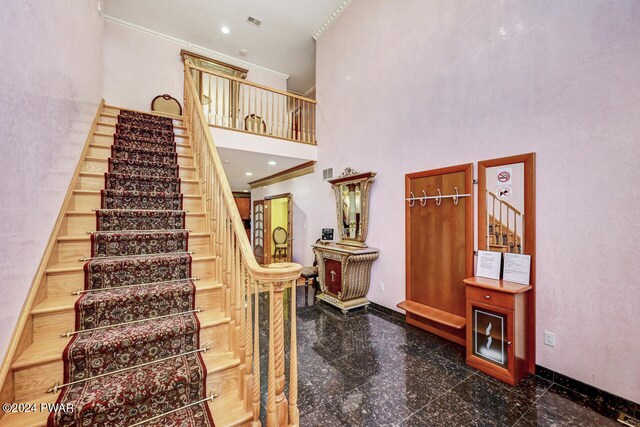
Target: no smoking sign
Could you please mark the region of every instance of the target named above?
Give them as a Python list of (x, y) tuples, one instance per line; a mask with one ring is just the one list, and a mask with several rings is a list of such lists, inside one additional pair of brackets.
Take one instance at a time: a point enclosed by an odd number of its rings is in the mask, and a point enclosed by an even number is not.
[(506, 185), (511, 185), (512, 177), (512, 169), (513, 168), (510, 167), (506, 168), (502, 168), (497, 171), (496, 179), (497, 181), (497, 185), (503, 186)]

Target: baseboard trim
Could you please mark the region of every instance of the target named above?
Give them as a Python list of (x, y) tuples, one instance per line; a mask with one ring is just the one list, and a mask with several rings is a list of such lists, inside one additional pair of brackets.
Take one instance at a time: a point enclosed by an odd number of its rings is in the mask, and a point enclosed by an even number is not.
[(636, 418), (640, 417), (640, 404), (634, 402), (593, 386), (567, 376), (542, 366), (536, 364), (536, 375), (560, 386), (585, 396), (588, 401), (584, 404), (605, 417), (616, 420), (621, 411)]
[(399, 312), (378, 304), (373, 302), (370, 302), (370, 308), (393, 317), (393, 318), (402, 322), (406, 322), (406, 318), (405, 314)]

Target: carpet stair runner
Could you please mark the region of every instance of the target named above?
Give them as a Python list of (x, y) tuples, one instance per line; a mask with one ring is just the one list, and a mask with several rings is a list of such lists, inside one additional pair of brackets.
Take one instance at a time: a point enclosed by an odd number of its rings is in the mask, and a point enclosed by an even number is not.
[(76, 329), (63, 354), (64, 382), (57, 403), (74, 405), (74, 413), (53, 412), (48, 419), (48, 426), (130, 426), (141, 422), (146, 426), (214, 427), (206, 400), (206, 369), (201, 355), (200, 326), (195, 305), (196, 288), (191, 275), (191, 257), (188, 252), (188, 231), (184, 229), (185, 222), (172, 120), (136, 112), (120, 111), (100, 208), (96, 213), (97, 231), (91, 235), (91, 259), (84, 265), (85, 287), (75, 305)]

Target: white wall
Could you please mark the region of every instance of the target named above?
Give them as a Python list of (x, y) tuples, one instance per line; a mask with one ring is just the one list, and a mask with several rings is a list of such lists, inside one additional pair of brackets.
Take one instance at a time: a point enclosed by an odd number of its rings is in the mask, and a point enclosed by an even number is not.
[(281, 90), (286, 90), (286, 75), (246, 63), (232, 60), (215, 52), (191, 45), (187, 42), (160, 34), (129, 24), (117, 22), (109, 18), (105, 20), (104, 41), (104, 96), (107, 104), (148, 111), (153, 98), (158, 95), (168, 93), (183, 103), (183, 63), (179, 52), (184, 49), (248, 69), (247, 80)]
[[(355, 0), (317, 42), (318, 170), (332, 166), (337, 173), (346, 166), (379, 172), (372, 188), (369, 245), (380, 249), (380, 259), (374, 264), (369, 299), (392, 309), (405, 298), (404, 177), (406, 173), (522, 153), (537, 152), (537, 363), (634, 401), (640, 401), (640, 349), (638, 313), (640, 265), (636, 258), (640, 250), (640, 189), (632, 184), (640, 179), (640, 96), (640, 2), (629, 0), (610, 2), (567, 0), (524, 1), (470, 0), (404, 1), (401, 6), (385, 0)], [(309, 247), (324, 224), (336, 225), (332, 191), (316, 174), (260, 190), (272, 194), (293, 190), (295, 202), (307, 216), (307, 230), (296, 236), (295, 258), (308, 265), (311, 259)], [(557, 347), (543, 346), (544, 330), (556, 333)], [(386, 292), (378, 292), (378, 282), (386, 283)]]
[(0, 10), (0, 63), (4, 64), (0, 80), (3, 100), (0, 104), (0, 129), (1, 135), (0, 176), (3, 184), (0, 188), (0, 222), (4, 228), (0, 243), (0, 354), (4, 354), (56, 218), (102, 96), (102, 45), (103, 23), (97, 12), (97, 0), (59, 0), (52, 2), (33, 0), (3, 1)]

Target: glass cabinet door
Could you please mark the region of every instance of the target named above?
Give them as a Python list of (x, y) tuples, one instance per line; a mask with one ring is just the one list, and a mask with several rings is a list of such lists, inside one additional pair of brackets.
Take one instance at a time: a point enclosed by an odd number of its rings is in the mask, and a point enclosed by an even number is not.
[(472, 319), (472, 355), (504, 369), (509, 369), (509, 362), (511, 347), (509, 328), (510, 316), (505, 313), (501, 313), (493, 310), (478, 306), (472, 305), (471, 309)]

